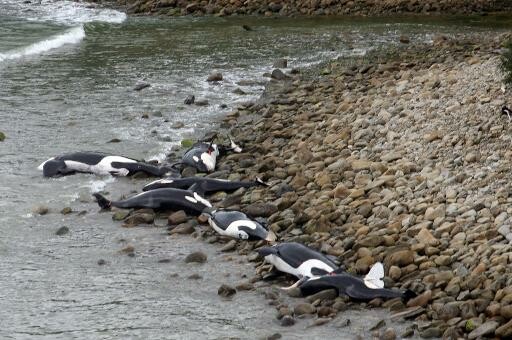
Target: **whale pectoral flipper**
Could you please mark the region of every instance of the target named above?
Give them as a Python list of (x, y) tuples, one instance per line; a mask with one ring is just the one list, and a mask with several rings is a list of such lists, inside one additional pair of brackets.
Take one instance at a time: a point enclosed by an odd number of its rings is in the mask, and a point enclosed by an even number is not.
[(193, 192), (195, 192), (201, 196), (205, 196), (205, 192), (204, 187), (201, 182), (197, 182), (193, 184), (186, 190)]
[(160, 176), (161, 171), (159, 167), (149, 164), (147, 164), (139, 162), (127, 163), (129, 162), (113, 162), (111, 163), (112, 167), (119, 169), (124, 169), (128, 170), (130, 174), (143, 171), (154, 176)]

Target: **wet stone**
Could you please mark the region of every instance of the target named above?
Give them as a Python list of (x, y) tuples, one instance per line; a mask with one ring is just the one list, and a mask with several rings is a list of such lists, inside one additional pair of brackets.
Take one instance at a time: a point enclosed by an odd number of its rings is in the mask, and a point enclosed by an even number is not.
[(66, 215), (71, 213), (73, 212), (71, 207), (67, 207), (63, 208), (60, 212), (62, 215)]
[(171, 225), (177, 225), (183, 223), (185, 223), (188, 219), (186, 213), (182, 210), (175, 212), (168, 216), (168, 224)]
[(294, 308), (294, 314), (297, 315), (311, 314), (315, 313), (316, 310), (314, 306), (308, 303), (299, 303), (301, 304), (297, 304)]
[(185, 263), (205, 263), (207, 260), (207, 255), (202, 252), (194, 252), (190, 254), (185, 258)]
[(236, 294), (236, 289), (228, 285), (224, 284), (223, 284), (219, 287), (218, 291), (218, 295), (219, 295), (226, 298), (229, 297), (234, 296), (232, 295)]
[(236, 244), (237, 244), (236, 240), (231, 240), (220, 249), (222, 253), (223, 252), (228, 252), (234, 250), (236, 248)]
[(334, 289), (328, 289), (319, 292), (315, 294), (309, 296), (305, 299), (310, 303), (311, 303), (317, 300), (332, 300), (336, 298), (338, 294), (336, 290)]
[(57, 230), (55, 234), (59, 236), (61, 236), (69, 233), (70, 230), (69, 229), (67, 226), (63, 226), (61, 227)]
[(169, 234), (190, 234), (194, 232), (195, 230), (192, 224), (188, 223), (183, 223), (169, 230)]
[(188, 279), (193, 280), (199, 280), (203, 278), (200, 274), (196, 273), (193, 274), (192, 273), (189, 277), (188, 275)]
[(295, 324), (295, 320), (292, 316), (288, 315), (285, 315), (281, 320), (281, 326), (286, 327), (293, 326)]
[(395, 330), (391, 328), (388, 328), (381, 334), (380, 339), (383, 340), (395, 340), (397, 337)]
[(45, 206), (41, 205), (37, 206), (31, 211), (35, 214), (40, 215), (44, 215), (48, 213), (49, 212), (49, 208)]

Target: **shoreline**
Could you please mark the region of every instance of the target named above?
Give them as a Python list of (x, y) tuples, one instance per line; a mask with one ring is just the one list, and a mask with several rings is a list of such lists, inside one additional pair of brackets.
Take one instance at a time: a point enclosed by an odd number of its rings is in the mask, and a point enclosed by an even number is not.
[(275, 17), (296, 16), (356, 16), (419, 15), (440, 15), (445, 14), (454, 15), (510, 13), (512, 9), (512, 4), (502, 0), (487, 1), (481, 0), (440, 2), (436, 0), (418, 1), (407, 0), (339, 1), (284, 1), (260, 0), (248, 2), (220, 0), (206, 2), (194, 1), (160, 0), (89, 0), (89, 2), (112, 5), (119, 9), (123, 8), (129, 14), (171, 16), (183, 16), (187, 15), (200, 16), (206, 15), (223, 16), (245, 16), (249, 15)]
[[(501, 106), (511, 100), (510, 92), (503, 93), (498, 51), (505, 34), (484, 45), (480, 36), (475, 35), (470, 39), (455, 40), (436, 36), (432, 45), (398, 52), (396, 56), (361, 58), (350, 66), (333, 60), (322, 76), (304, 78), (297, 76), (284, 81), (272, 80), (262, 96), (266, 99), (233, 112), (224, 119), (224, 125), (236, 126), (230, 131), (235, 139), (249, 146), (242, 154), (228, 156), (219, 161), (219, 168), (244, 178), (259, 176), (272, 184), (267, 190), (254, 189), (233, 199), (228, 196), (220, 205), (267, 218), (279, 241), (297, 241), (339, 258), (350, 272), (364, 276), (373, 263), (380, 261), (385, 264), (386, 286), (417, 291), (419, 296), (405, 306), (399, 301), (372, 301), (369, 305), (389, 308), (393, 314), (402, 312), (418, 326), (418, 335), (422, 337), (449, 337), (482, 334), (512, 336), (512, 314), (507, 302), (508, 290), (505, 283), (512, 279), (511, 271), (506, 266), (512, 247), (507, 240), (512, 239), (509, 223), (512, 200), (508, 198), (507, 174), (502, 171), (509, 166), (507, 143), (499, 141), (502, 134), (509, 135), (508, 121), (500, 113)], [(238, 242), (238, 251), (247, 252), (247, 246)], [(321, 305), (332, 306), (335, 300), (325, 300)]]

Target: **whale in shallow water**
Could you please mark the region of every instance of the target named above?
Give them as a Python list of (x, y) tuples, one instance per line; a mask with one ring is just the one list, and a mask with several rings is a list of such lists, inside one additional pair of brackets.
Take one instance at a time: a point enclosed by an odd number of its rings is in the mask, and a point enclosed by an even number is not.
[(403, 291), (399, 290), (383, 288), (384, 286), (382, 279), (384, 275), (383, 267), (381, 263), (376, 263), (365, 277), (361, 278), (345, 273), (329, 274), (310, 278), (304, 277), (291, 286), (283, 289), (288, 290), (298, 288), (303, 296), (311, 295), (323, 290), (330, 289), (335, 289), (339, 295), (345, 295), (355, 300), (362, 301), (369, 301), (376, 298), (388, 299), (401, 298), (407, 301), (417, 295), (410, 290)]
[(203, 213), (208, 216), (208, 221), (211, 227), (221, 235), (244, 240), (265, 240), (271, 242), (276, 241), (276, 235), (271, 231), (267, 229), (260, 223), (250, 218), (245, 214), (239, 211), (221, 210), (216, 210), (206, 209)]
[(215, 144), (212, 142), (209, 143), (205, 142), (198, 142), (185, 152), (182, 158), (182, 163), (195, 168), (200, 172), (210, 173), (214, 171), (216, 166), (217, 158), (218, 157), (225, 154), (229, 151), (239, 153), (243, 151), (229, 136), (230, 143), (230, 147)]
[(179, 176), (178, 171), (170, 166), (157, 166), (121, 156), (111, 155), (95, 152), (76, 152), (65, 154), (51, 158), (39, 165), (38, 169), (43, 171), (44, 177), (53, 177), (69, 175), (76, 173), (91, 173), (101, 175), (129, 176), (139, 172), (143, 172), (153, 176)]
[(103, 209), (108, 209), (112, 207), (125, 209), (138, 208), (149, 208), (159, 210), (183, 210), (188, 213), (194, 215), (198, 215), (205, 209), (213, 206), (204, 198), (195, 192), (185, 190), (170, 188), (162, 188), (141, 193), (124, 200), (116, 201), (111, 201), (98, 193), (92, 194), (97, 200), (98, 205)]
[(287, 242), (268, 247), (263, 247), (258, 250), (259, 255), (263, 257), (265, 261), (271, 264), (280, 271), (291, 274), (299, 278), (306, 277), (312, 277), (327, 274), (339, 269), (337, 265), (324, 255), (302, 244), (293, 242)]
[(144, 186), (142, 190), (147, 191), (162, 188), (168, 188), (191, 189), (199, 193), (209, 194), (214, 193), (219, 191), (230, 192), (234, 191), (240, 188), (247, 188), (260, 185), (263, 186), (269, 186), (259, 178), (253, 181), (232, 181), (220, 179), (200, 177), (186, 177), (184, 178), (166, 178), (154, 181)]

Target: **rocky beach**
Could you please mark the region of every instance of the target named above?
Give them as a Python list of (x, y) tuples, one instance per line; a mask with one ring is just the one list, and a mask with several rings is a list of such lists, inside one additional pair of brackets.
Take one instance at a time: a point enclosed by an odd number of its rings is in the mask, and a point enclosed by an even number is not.
[[(261, 102), (241, 108), (224, 119), (233, 135), (248, 146), (245, 154), (229, 156), (214, 176), (229, 175), (229, 179), (252, 178), (259, 175), (274, 185), (268, 190), (255, 190), (221, 199), (220, 206), (240, 209), (254, 216), (267, 217), (282, 240), (302, 242), (339, 258), (349, 271), (363, 275), (376, 260), (385, 263), (387, 285), (415, 290), (420, 295), (405, 306), (399, 301), (372, 301), (369, 305), (384, 306), (417, 322), (419, 336), (455, 338), (466, 335), (471, 339), (486, 335), (505, 337), (512, 335), (512, 316), (509, 300), (511, 241), (510, 158), (510, 122), (499, 110), (511, 99), (504, 87), (497, 54), (504, 37), (499, 37), (489, 44), (480, 44), (476, 37), (459, 41), (440, 36), (422, 50), (403, 51), (389, 61), (380, 61), (376, 58), (363, 59), (348, 66), (335, 62), (326, 65), (323, 76), (307, 79), (295, 75), (272, 80)], [(338, 305), (332, 298), (318, 300), (308, 311), (322, 317), (336, 313)], [(293, 314), (293, 307), (278, 305), (279, 316)], [(239, 244), (240, 251), (246, 253), (251, 244)], [(236, 247), (232, 240), (227, 246)]]
[[(113, 199), (133, 195), (151, 180), (143, 175), (128, 179), (101, 178), (96, 181), (85, 175), (43, 181), (33, 166), (49, 151), (45, 135), (32, 132), (46, 148), (20, 162), (11, 146), (22, 130), (9, 129), (4, 142), (10, 153), (6, 164), (22, 173), (10, 172), (4, 187), (21, 187), (19, 196), (13, 189), (3, 206), (16, 213), (3, 218), (5, 226), (20, 219), (20, 232), (5, 231), (0, 247), (7, 260), (1, 270), (5, 277), (6, 305), (16, 307), (15, 313), (3, 314), (7, 325), (0, 335), (10, 337), (115, 338), (119, 336), (146, 338), (322, 338), (338, 336), (342, 338), (512, 338), (512, 273), (512, 224), (510, 118), (500, 112), (503, 105), (510, 105), (511, 91), (504, 83), (500, 63), (504, 43), (511, 34), (467, 31), (447, 34), (409, 32), (388, 34), (384, 43), (360, 53), (353, 42), (346, 42), (341, 58), (299, 67), (284, 55), (274, 63), (261, 97), (229, 102), (231, 98), (248, 98), (243, 84), (260, 83), (253, 68), (248, 76), (214, 72), (215, 66), (230, 63), (212, 63), (210, 78), (201, 68), (201, 84), (184, 83), (158, 71), (172, 59), (150, 57), (151, 48), (123, 60), (122, 39), (131, 48), (152, 41), (157, 51), (167, 58), (175, 43), (164, 40), (182, 25), (187, 32), (195, 27), (184, 21), (173, 27), (152, 19), (148, 22), (137, 21), (97, 34), (111, 24), (86, 23), (81, 32), (82, 44), (82, 73), (74, 70), (75, 51), (68, 45), (69, 63), (58, 75), (76, 74), (75, 84), (82, 84), (84, 72), (92, 84), (79, 92), (94, 94), (88, 102), (101, 125), (134, 125), (125, 130), (89, 129), (96, 133), (88, 136), (79, 118), (84, 101), (59, 88), (48, 91), (48, 103), (64, 101), (62, 106), (47, 106), (49, 121), (71, 106), (78, 111), (63, 120), (65, 126), (56, 125), (62, 136), (51, 135), (58, 146), (106, 148), (114, 153), (129, 150), (140, 156), (173, 150), (167, 160), (174, 163), (186, 148), (171, 138), (182, 138), (185, 145), (206, 129), (232, 136), (244, 152), (220, 158), (216, 170), (207, 177), (234, 180), (263, 179), (270, 186), (240, 189), (230, 194), (220, 192), (208, 197), (215, 207), (240, 210), (253, 217), (265, 219), (280, 242), (299, 242), (331, 256), (350, 273), (362, 278), (376, 262), (384, 263), (386, 288), (416, 291), (417, 297), (408, 301), (375, 299), (366, 303), (354, 302), (330, 289), (306, 298), (279, 289), (296, 281), (290, 276), (268, 277), (269, 268), (255, 251), (267, 243), (227, 239), (210, 228), (204, 216), (195, 219), (182, 212), (156, 212), (150, 209), (99, 213), (90, 192), (102, 191)], [(425, 1), (343, 1), (274, 2), (270, 1), (118, 1), (117, 5), (135, 14), (232, 16), (239, 15), (288, 16), (345, 14), (358, 15), (480, 13), (508, 10), (509, 1)], [(241, 20), (231, 24), (238, 35), (270, 30)], [(184, 104), (177, 86), (206, 98), (204, 106)], [(109, 76), (111, 69), (92, 64), (95, 57), (119, 61), (112, 63), (123, 79)], [(113, 58), (98, 48), (107, 35), (117, 49)], [(195, 107), (217, 113), (197, 118), (187, 109)], [(134, 76), (128, 69), (150, 86), (133, 91)], [(228, 89), (232, 97), (208, 97), (208, 92), (222, 93)], [(167, 146), (163, 150), (151, 144), (157, 139)], [(81, 140), (68, 143), (67, 131)], [(62, 66), (57, 53), (47, 58)], [(192, 66), (182, 73), (185, 80), (194, 71)], [(226, 28), (207, 22), (210, 31)], [(131, 28), (133, 35), (114, 36)], [(17, 178), (32, 178), (32, 187)], [(193, 168), (186, 168), (183, 175), (195, 175)], [(181, 103), (161, 100), (176, 96)], [(21, 202), (33, 204), (31, 214)], [(20, 98), (37, 108), (37, 101)], [(17, 85), (21, 76), (15, 73), (12, 78)], [(30, 189), (36, 194), (30, 199), (25, 199)], [(104, 101), (109, 109), (94, 106)], [(19, 98), (11, 94), (10, 104)]]
[[(200, 16), (205, 15), (216, 15), (221, 16), (244, 15), (286, 16), (309, 15), (352, 15), (365, 16), (407, 14), (435, 15), (444, 14), (468, 14), (511, 11), (512, 5), (508, 0), (458, 0), (452, 1), (426, 0), (422, 1), (406, 0), (345, 0), (341, 1), (327, 0), (310, 0), (306, 1), (294, 0), (290, 1), (274, 0), (254, 0), (248, 1), (232, 0), (196, 1), (174, 0), (120, 0), (114, 1), (108, 0), (106, 2), (115, 3), (119, 6), (127, 9), (127, 13), (171, 16), (190, 15)], [(105, 2), (100, 0), (92, 2)]]
[[(376, 261), (384, 262), (386, 286), (414, 290), (419, 296), (405, 304), (398, 299), (387, 301), (376, 299), (367, 304), (367, 308), (381, 307), (389, 309), (394, 319), (409, 319), (412, 323), (402, 335), (386, 327), (374, 331), (372, 335), (385, 339), (414, 336), (425, 338), (479, 338), (483, 336), (512, 337), (511, 276), (510, 264), (512, 252), (510, 181), (510, 121), (500, 108), (510, 102), (510, 93), (503, 84), (499, 58), (503, 41), (510, 36), (500, 35), (484, 43), (484, 37), (472, 34), (457, 37), (435, 36), (431, 44), (371, 53), (361, 58), (333, 61), (303, 73), (286, 74), (276, 69), (260, 101), (243, 104), (224, 118), (221, 126), (245, 146), (243, 153), (230, 155), (220, 161), (218, 170), (209, 176), (234, 180), (262, 178), (270, 184), (270, 189), (240, 189), (232, 195), (216, 194), (210, 198), (218, 207), (241, 210), (254, 217), (265, 217), (280, 240), (300, 242), (337, 258), (352, 273), (363, 276)], [(237, 287), (222, 286), (219, 294), (233, 294), (236, 290), (261, 289), (277, 282), (261, 281), (269, 265), (262, 265), (253, 250), (263, 244), (223, 239), (199, 224), (206, 222), (201, 219), (188, 221), (181, 212), (169, 216), (170, 234), (193, 234), (211, 243), (221, 242), (221, 252), (235, 252), (257, 263), (256, 275)], [(283, 326), (294, 324), (297, 319), (310, 314), (318, 325), (330, 322), (345, 311), (362, 306), (328, 291), (307, 299), (285, 300), (281, 291), (270, 297)], [(278, 282), (283, 286), (294, 281)]]

